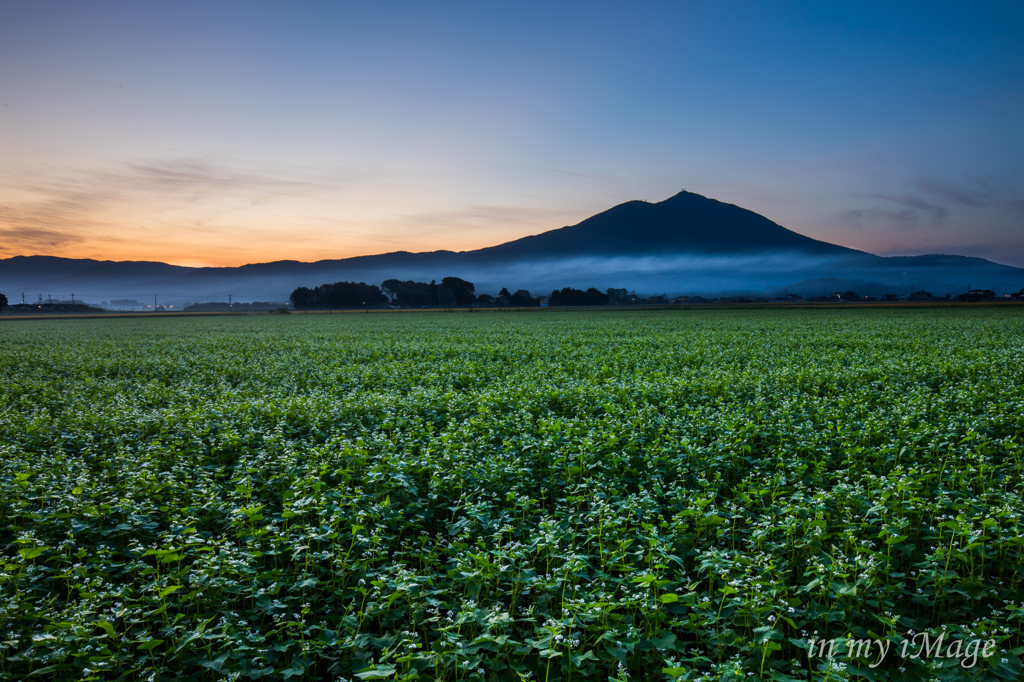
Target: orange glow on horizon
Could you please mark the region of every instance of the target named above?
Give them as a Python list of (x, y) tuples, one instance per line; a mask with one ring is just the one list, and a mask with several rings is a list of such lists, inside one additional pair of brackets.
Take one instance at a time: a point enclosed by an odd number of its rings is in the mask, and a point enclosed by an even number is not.
[(563, 217), (553, 212), (549, 220), (539, 219), (537, 225), (523, 225), (521, 221), (495, 221), (487, 226), (455, 225), (428, 231), (409, 226), (402, 229), (393, 225), (385, 225), (376, 229), (348, 230), (349, 234), (313, 228), (282, 235), (267, 230), (245, 230), (228, 227), (217, 229), (170, 226), (150, 229), (126, 228), (120, 230), (108, 224), (95, 236), (84, 230), (79, 233), (67, 231), (57, 235), (47, 234), (45, 230), (36, 230), (34, 234), (14, 224), (0, 222), (0, 231), (26, 236), (24, 240), (0, 244), (0, 259), (18, 256), (41, 256), (108, 261), (149, 261), (194, 268), (209, 267), (230, 267), (279, 261), (314, 262), (324, 260), (337, 260), (396, 252), (463, 251), (481, 249), (567, 225)]

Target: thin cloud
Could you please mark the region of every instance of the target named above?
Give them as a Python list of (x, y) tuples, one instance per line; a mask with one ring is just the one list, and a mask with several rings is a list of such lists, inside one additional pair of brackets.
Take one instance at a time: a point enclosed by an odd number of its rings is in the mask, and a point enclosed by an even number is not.
[(103, 230), (109, 227), (96, 218), (109, 198), (101, 193), (86, 192), (70, 187), (49, 185), (44, 187), (36, 183), (26, 187), (41, 198), (25, 201), (0, 203), (0, 248), (5, 254), (14, 255), (23, 253), (56, 252), (85, 241), (82, 232)]
[(1008, 207), (1015, 213), (1017, 218), (1024, 218), (1024, 200), (1015, 200), (1008, 203)]
[(252, 193), (269, 193), (275, 196), (303, 194), (327, 188), (325, 183), (259, 172), (244, 172), (196, 159), (175, 159), (128, 164), (125, 170), (110, 171), (99, 176), (99, 180), (112, 182), (127, 189), (158, 194), (183, 195), (197, 201), (207, 197)]
[[(223, 216), (284, 199), (322, 193), (359, 182), (359, 173), (341, 173), (332, 168), (332, 177), (319, 176), (309, 169), (262, 169), (230, 166), (203, 159), (177, 158), (139, 161), (93, 169), (55, 168), (9, 171), (0, 181), (27, 198), (9, 199), (0, 203), (0, 228), (6, 253), (54, 252), (87, 242), (118, 241), (111, 233), (124, 234), (137, 228), (114, 224), (112, 216), (147, 215), (146, 223), (160, 225), (164, 234), (169, 229), (190, 231), (241, 232), (219, 224)], [(177, 216), (160, 218), (161, 213)]]
[(972, 188), (965, 188), (932, 182), (922, 182), (917, 185), (919, 190), (951, 203), (965, 206), (978, 207), (985, 206), (991, 203), (991, 198)]
[(881, 194), (873, 194), (874, 197), (905, 207), (904, 211), (897, 212), (893, 215), (902, 216), (901, 222), (917, 224), (918, 220), (917, 212), (925, 213), (931, 217), (933, 224), (938, 225), (942, 224), (950, 214), (948, 209), (935, 203), (926, 201), (912, 194), (908, 194), (904, 196), (896, 196)]
[(867, 223), (884, 223), (904, 230), (917, 228), (920, 222), (920, 216), (915, 209), (905, 209), (901, 211), (875, 208), (869, 209), (857, 209), (840, 212), (840, 218), (843, 223), (862, 229)]
[(861, 199), (873, 200), (871, 204), (839, 212), (838, 217), (843, 224), (857, 228), (865, 228), (871, 225), (895, 227), (899, 229), (912, 229), (924, 225), (939, 227), (963, 224), (965, 220), (1014, 224), (1024, 218), (1024, 200), (1017, 189), (985, 178), (967, 176), (962, 182), (937, 181), (932, 179), (921, 180), (914, 184), (915, 191), (904, 194), (878, 193), (859, 195)]
[(394, 221), (403, 226), (412, 226), (414, 234), (418, 237), (426, 235), (483, 230), (487, 230), (489, 241), (482, 246), (494, 246), (494, 229), (520, 229), (524, 225), (535, 229), (540, 232), (559, 228), (569, 223), (559, 221), (572, 220), (567, 212), (554, 212), (549, 209), (545, 209), (517, 206), (481, 205), (462, 206), (448, 210), (428, 211), (400, 216)]
[(37, 251), (44, 250), (58, 250), (84, 241), (81, 236), (64, 231), (49, 229), (26, 227), (14, 227), (12, 228), (0, 228), (0, 244), (4, 244), (1, 252), (15, 254), (25, 250)]
[(138, 195), (165, 196), (176, 201), (202, 202), (207, 199), (300, 195), (335, 188), (344, 181), (302, 177), (297, 174), (239, 169), (199, 159), (180, 158), (128, 163), (113, 167), (94, 169), (49, 169), (45, 172), (23, 172), (8, 175), (7, 185), (67, 202), (82, 204), (104, 204)]

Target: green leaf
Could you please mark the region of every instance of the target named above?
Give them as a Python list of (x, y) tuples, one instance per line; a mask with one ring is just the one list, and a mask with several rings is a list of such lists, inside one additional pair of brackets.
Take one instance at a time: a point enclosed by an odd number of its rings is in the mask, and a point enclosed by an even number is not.
[(204, 667), (209, 668), (219, 672), (224, 664), (230, 658), (230, 653), (224, 653), (212, 660), (204, 660), (199, 663)]
[(356, 677), (366, 680), (386, 679), (394, 675), (396, 670), (395, 666), (391, 665), (381, 665), (355, 674)]
[(58, 670), (58, 666), (53, 665), (38, 669), (28, 674), (28, 677), (39, 677), (50, 676)]
[(19, 553), (23, 558), (27, 560), (31, 560), (36, 558), (41, 555), (46, 548), (45, 545), (41, 547), (27, 548), (20, 549)]
[(673, 633), (665, 632), (651, 639), (651, 643), (659, 650), (675, 650), (676, 637)]
[(597, 661), (599, 660), (592, 650), (587, 650), (583, 655), (570, 655), (570, 659), (574, 665), (578, 667), (583, 665), (587, 661)]
[(100, 620), (95, 623), (95, 625), (103, 629), (111, 639), (116, 639), (116, 633), (114, 628), (112, 624), (104, 620)]
[(148, 651), (153, 649), (161, 645), (165, 641), (161, 639), (150, 639), (138, 644), (137, 648), (142, 651)]

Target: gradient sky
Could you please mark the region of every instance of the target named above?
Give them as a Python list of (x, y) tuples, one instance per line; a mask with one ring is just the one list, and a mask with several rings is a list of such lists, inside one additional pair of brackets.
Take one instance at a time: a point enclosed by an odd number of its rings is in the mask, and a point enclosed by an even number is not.
[(285, 259), (309, 261), (401, 250), (473, 249), (568, 225), (629, 199), (663, 200), (683, 188), (754, 210), (801, 234), (880, 254), (959, 253), (1024, 267), (1024, 3), (488, 2), (33, 2), (0, 4), (0, 257), (40, 254), (122, 260), (156, 260), (187, 265), (229, 265)]

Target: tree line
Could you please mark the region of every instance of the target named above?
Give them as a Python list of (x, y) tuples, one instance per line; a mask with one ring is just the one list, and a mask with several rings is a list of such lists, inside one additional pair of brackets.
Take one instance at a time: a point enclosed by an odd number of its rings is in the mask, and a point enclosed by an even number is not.
[[(476, 294), (474, 283), (455, 277), (444, 277), (439, 284), (434, 280), (428, 283), (395, 279), (385, 280), (379, 287), (361, 282), (339, 282), (321, 285), (314, 288), (298, 287), (290, 294), (289, 301), (294, 310), (334, 309), (365, 309), (390, 305), (406, 308), (445, 308), (479, 306), (535, 307), (541, 305), (540, 299), (524, 289), (518, 289), (513, 293), (503, 287), (498, 295)], [(607, 289), (604, 293), (593, 287), (584, 290), (565, 287), (559, 290), (553, 290), (548, 298), (550, 306), (572, 306), (620, 304), (636, 302), (636, 297), (629, 294), (626, 289)]]

